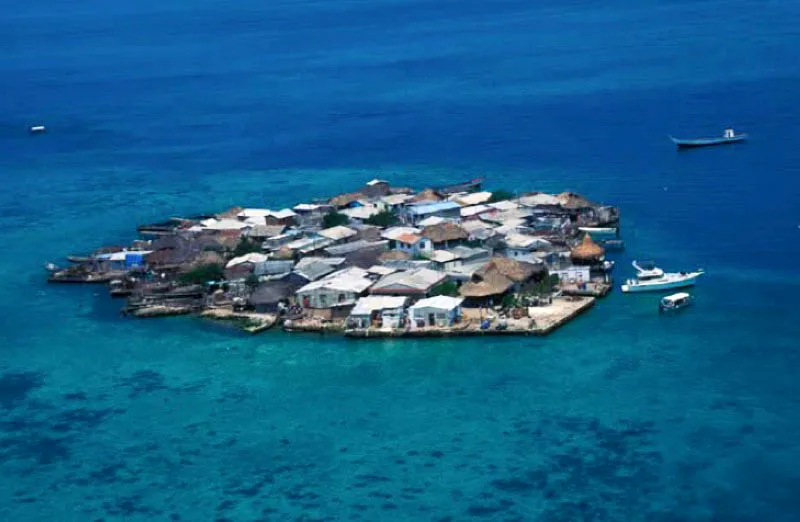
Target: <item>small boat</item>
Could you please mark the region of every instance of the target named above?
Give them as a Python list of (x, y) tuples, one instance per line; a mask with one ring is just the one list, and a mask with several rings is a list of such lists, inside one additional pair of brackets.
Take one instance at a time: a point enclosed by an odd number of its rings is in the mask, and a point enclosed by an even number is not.
[(679, 149), (686, 148), (694, 148), (734, 143), (741, 142), (747, 139), (747, 134), (735, 134), (733, 129), (725, 129), (723, 136), (719, 137), (690, 139), (680, 139), (670, 136), (670, 139), (676, 144)]
[(658, 291), (687, 287), (695, 284), (698, 277), (705, 272), (701, 269), (691, 272), (666, 273), (651, 262), (647, 262), (639, 263), (634, 260), (632, 264), (637, 271), (637, 275), (635, 279), (629, 279), (622, 285), (621, 290), (625, 293), (632, 293)]
[(659, 307), (659, 311), (663, 313), (677, 311), (687, 307), (691, 305), (694, 299), (690, 294), (683, 292), (673, 294), (664, 297), (660, 300)]
[(578, 227), (578, 230), (585, 233), (589, 233), (594, 239), (605, 237), (613, 237), (615, 238), (619, 236), (618, 228), (612, 227)]
[(31, 134), (40, 134), (46, 132), (46, 127), (43, 125), (38, 125), (34, 126), (30, 126), (29, 131)]
[(620, 239), (609, 239), (605, 240), (598, 240), (599, 244), (607, 251), (620, 251), (624, 250), (625, 246), (624, 245), (624, 241)]

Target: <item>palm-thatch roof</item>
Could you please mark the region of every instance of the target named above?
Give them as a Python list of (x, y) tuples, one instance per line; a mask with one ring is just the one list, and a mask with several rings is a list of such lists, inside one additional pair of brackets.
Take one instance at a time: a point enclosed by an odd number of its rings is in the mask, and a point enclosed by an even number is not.
[(546, 270), (543, 266), (531, 263), (518, 261), (513, 259), (498, 256), (491, 259), (487, 265), (480, 269), (477, 273), (483, 275), (494, 272), (499, 274), (514, 282), (520, 283), (528, 280)]
[(273, 255), (273, 259), (282, 260), (288, 260), (294, 258), (294, 251), (290, 248), (284, 245), (277, 250)]
[(573, 261), (581, 261), (585, 262), (590, 261), (598, 261), (604, 256), (605, 252), (603, 248), (592, 240), (591, 236), (587, 232), (584, 236), (580, 244), (573, 248), (570, 255)]
[(342, 207), (359, 200), (368, 198), (362, 193), (360, 192), (352, 192), (338, 195), (331, 198), (328, 203), (335, 207)]
[(514, 286), (514, 282), (496, 271), (492, 271), (485, 273), (476, 273), (471, 281), (464, 283), (459, 289), (459, 294), (464, 297), (473, 298), (483, 298), (503, 294), (508, 291)]
[(424, 237), (428, 238), (434, 243), (441, 243), (447, 241), (452, 241), (465, 240), (469, 237), (469, 233), (459, 225), (449, 222), (446, 222), (428, 226), (424, 228), (421, 234)]
[(555, 196), (559, 201), (561, 206), (567, 209), (574, 210), (593, 207), (591, 202), (579, 194), (571, 192), (564, 192)]
[(403, 261), (408, 260), (412, 257), (408, 253), (398, 250), (390, 250), (392, 251), (383, 252), (378, 258), (379, 262), (396, 261)]
[(432, 202), (440, 201), (442, 199), (437, 192), (432, 189), (427, 188), (412, 197), (408, 202), (414, 203), (427, 201)]
[(212, 251), (203, 251), (196, 256), (192, 262), (192, 267), (198, 267), (204, 265), (214, 264), (225, 265), (225, 260), (223, 256), (216, 252)]

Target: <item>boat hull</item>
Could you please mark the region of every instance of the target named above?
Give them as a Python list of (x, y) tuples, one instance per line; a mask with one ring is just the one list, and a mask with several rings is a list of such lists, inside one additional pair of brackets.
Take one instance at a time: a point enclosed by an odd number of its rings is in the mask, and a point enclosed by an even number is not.
[(674, 144), (680, 149), (697, 148), (738, 143), (745, 141), (747, 137), (746, 135), (741, 135), (730, 138), (712, 138), (690, 139), (683, 139), (671, 138)]
[(690, 287), (696, 284), (697, 278), (702, 274), (697, 274), (680, 280), (659, 282), (632, 284), (623, 284), (621, 288), (622, 292), (627, 293), (662, 292), (662, 291)]

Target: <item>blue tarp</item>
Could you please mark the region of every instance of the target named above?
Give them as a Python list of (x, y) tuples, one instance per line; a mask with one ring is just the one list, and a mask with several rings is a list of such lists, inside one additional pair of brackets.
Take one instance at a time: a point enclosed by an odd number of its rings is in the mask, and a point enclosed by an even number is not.
[(130, 252), (125, 254), (125, 268), (141, 267), (145, 265), (144, 254), (137, 252)]

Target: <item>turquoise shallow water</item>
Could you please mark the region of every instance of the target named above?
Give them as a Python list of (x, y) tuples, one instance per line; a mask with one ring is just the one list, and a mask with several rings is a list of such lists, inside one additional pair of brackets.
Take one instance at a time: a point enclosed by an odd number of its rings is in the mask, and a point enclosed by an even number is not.
[[(194, 2), (71, 5), (42, 0), (18, 6), (0, 22), (0, 79), (7, 89), (0, 101), (0, 240), (5, 245), (0, 286), (0, 517), (4, 520), (591, 520), (790, 521), (800, 519), (797, 375), (800, 208), (798, 128), (800, 9), (791, 2), (612, 2), (601, 9), (576, 3), (382, 1), (238, 3)], [(613, 294), (588, 314), (546, 339), (526, 338), (352, 343), (335, 337), (289, 336), (276, 331), (252, 338), (192, 319), (133, 321), (119, 318), (119, 305), (97, 288), (46, 286), (41, 263), (106, 243), (128, 240), (138, 222), (241, 203), (279, 205), (349, 189), (378, 174), (400, 185), (455, 181), (483, 173), (492, 187), (577, 191), (621, 206), (628, 253), (619, 257), (621, 278), (631, 257), (653, 257), (670, 269), (706, 267), (696, 307), (676, 317), (658, 317), (655, 297)], [(714, 134), (730, 123), (754, 136), (746, 145), (676, 154), (664, 135)], [(42, 121), (52, 132), (29, 138), (24, 126)]]

